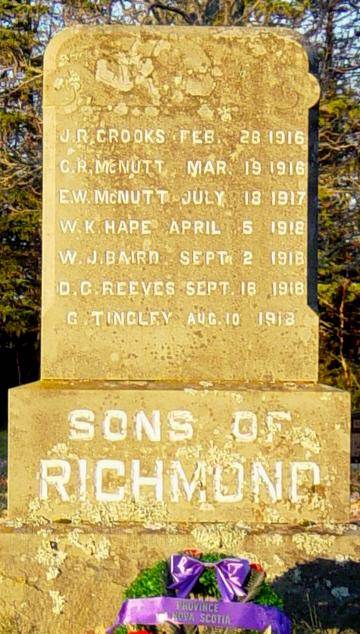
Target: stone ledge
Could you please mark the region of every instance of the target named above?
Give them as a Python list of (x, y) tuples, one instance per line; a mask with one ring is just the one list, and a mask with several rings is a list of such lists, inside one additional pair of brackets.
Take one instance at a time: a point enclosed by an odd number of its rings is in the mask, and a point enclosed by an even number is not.
[(144, 523), (195, 522), (216, 522), (225, 516), (231, 523), (240, 520), (245, 524), (273, 523), (320, 522), (346, 522), (349, 516), (349, 441), (350, 403), (348, 393), (321, 386), (294, 387), (275, 386), (266, 390), (259, 386), (242, 390), (146, 389), (112, 389), (107, 382), (94, 384), (84, 389), (83, 382), (76, 382), (70, 390), (57, 384), (39, 382), (10, 390), (9, 470), (8, 507), (12, 518), (39, 515), (53, 522), (61, 520), (79, 523), (113, 524), (123, 521)]
[(59, 379), (42, 379), (29, 383), (23, 384), (11, 389), (10, 392), (26, 391), (30, 388), (45, 390), (140, 390), (148, 389), (153, 390), (171, 390), (182, 391), (193, 390), (197, 392), (204, 393), (215, 391), (242, 391), (246, 392), (259, 391), (299, 392), (300, 393), (313, 392), (325, 394), (332, 393), (348, 393), (333, 386), (315, 382), (296, 382), (292, 381), (270, 382), (213, 381), (187, 381), (171, 380), (165, 381), (143, 380), (96, 380), (74, 379), (63, 380)]
[[(123, 589), (136, 577), (140, 569), (181, 549), (192, 546), (207, 551), (211, 550), (241, 555), (261, 563), (268, 572), (268, 576), (285, 599), (287, 611), (299, 620), (308, 618), (308, 602), (315, 606), (323, 627), (360, 627), (359, 590), (356, 578), (359, 574), (360, 549), (359, 528), (354, 525), (334, 525), (332, 529), (323, 527), (303, 529), (293, 527), (248, 529), (244, 527), (221, 524), (193, 525), (187, 528), (175, 525), (154, 529), (128, 525), (112, 529), (95, 529), (88, 526), (53, 526), (12, 528), (8, 520), (0, 523), (0, 632), (48, 634), (77, 634), (94, 631), (99, 634), (111, 623), (120, 604)], [(1, 629), (7, 621), (12, 625)]]

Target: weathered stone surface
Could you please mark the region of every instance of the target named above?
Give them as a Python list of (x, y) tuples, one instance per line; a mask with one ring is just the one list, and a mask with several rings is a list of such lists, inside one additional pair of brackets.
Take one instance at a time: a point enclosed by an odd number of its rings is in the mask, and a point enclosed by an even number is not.
[(52, 381), (31, 384), (10, 391), (10, 456), (9, 509), (12, 517), (45, 517), (55, 520), (70, 519), (108, 525), (131, 520), (147, 524), (164, 524), (169, 521), (190, 522), (236, 521), (240, 518), (247, 523), (292, 523), (348, 520), (349, 509), (349, 399), (346, 393), (324, 386), (286, 384), (278, 386), (235, 386), (232, 390), (217, 386), (202, 387), (162, 386), (147, 384), (90, 383)]
[(309, 73), (307, 53), (291, 32), (277, 29), (113, 27), (67, 29), (52, 39), (45, 56), (44, 117), (44, 249), (42, 355), (42, 378), (160, 380), (317, 381), (318, 318), (314, 311), (315, 288), (313, 230), (314, 201), (308, 201), (308, 109), (319, 99), (318, 81)]
[[(299, 605), (303, 607), (299, 620), (311, 621), (308, 615), (308, 604), (314, 606), (324, 627), (348, 626), (357, 631), (359, 626), (359, 588), (357, 582), (360, 553), (355, 527), (337, 527), (336, 532), (329, 527), (326, 531), (295, 529), (286, 532), (259, 527), (257, 531), (250, 531), (240, 524), (235, 526), (228, 524), (200, 525), (180, 531), (176, 525), (169, 525), (168, 530), (149, 531), (132, 526), (120, 529), (93, 531), (82, 526), (63, 528), (47, 525), (30, 530), (25, 527), (16, 529), (0, 525), (0, 632), (15, 634), (82, 634), (89, 633), (104, 634), (104, 628), (112, 623), (119, 608), (123, 591), (142, 569), (190, 545), (206, 552), (211, 551), (248, 557), (252, 561), (261, 563), (268, 572), (269, 579), (285, 594), (287, 613), (298, 614)], [(320, 606), (314, 594), (321, 591), (322, 600)]]
[(9, 519), (0, 526), (0, 632), (49, 634), (103, 633), (116, 614), (123, 590), (144, 567), (188, 546), (240, 555), (261, 563), (286, 599), (290, 616), (310, 598), (324, 614), (323, 626), (354, 626), (358, 609), (354, 582), (360, 546), (353, 527), (336, 524), (347, 520), (349, 500), (349, 398), (346, 393), (317, 384), (317, 317), (314, 311), (314, 186), (308, 180), (308, 112), (318, 97), (318, 84), (309, 72), (307, 54), (291, 33), (283, 30), (130, 28), (72, 28), (55, 37), (46, 51), (44, 113), (44, 254), (42, 324), (42, 381), (10, 391)]

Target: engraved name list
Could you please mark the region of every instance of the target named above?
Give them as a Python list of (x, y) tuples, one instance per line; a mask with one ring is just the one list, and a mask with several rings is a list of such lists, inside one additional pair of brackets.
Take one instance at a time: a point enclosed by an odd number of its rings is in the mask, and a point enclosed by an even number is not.
[[(217, 61), (217, 37), (211, 54), (195, 46), (198, 59), (190, 60), (183, 50), (181, 36), (172, 42), (180, 67), (173, 77), (166, 71), (155, 40), (147, 43), (133, 36), (129, 50), (129, 38), (117, 42), (116, 54), (98, 50), (94, 65), (94, 80), (82, 91), (82, 74), (88, 70), (81, 57), (58, 68), (64, 80), (50, 73), (45, 109), (54, 126), (47, 132), (55, 147), (45, 164), (55, 172), (48, 213), (54, 215), (49, 242), (44, 251), (55, 261), (45, 296), (44, 333), (46, 339), (48, 319), (63, 338), (60, 351), (56, 345), (44, 350), (43, 370), (54, 378), (57, 357), (63, 359), (65, 376), (74, 376), (75, 368), (71, 348), (85, 329), (93, 343), (92, 377), (149, 378), (146, 363), (152, 361), (151, 379), (167, 379), (175, 362), (183, 378), (191, 377), (200, 357), (199, 378), (212, 380), (220, 376), (211, 359), (218, 358), (224, 348), (233, 348), (224, 360), (222, 378), (282, 379), (282, 350), (287, 345), (302, 341), (304, 354), (294, 366), (294, 380), (299, 372), (309, 379), (315, 374), (317, 317), (308, 304), (308, 110), (311, 104), (299, 93), (296, 111), (286, 105), (273, 88), (256, 110), (249, 101), (247, 82), (258, 83), (255, 76), (256, 64), (245, 38), (239, 39), (239, 67), (231, 69)], [(59, 97), (69, 81), (73, 77), (75, 103), (62, 103)], [(289, 95), (293, 89), (285, 64), (283, 80)], [(318, 91), (307, 73), (314, 102)], [(238, 92), (225, 88), (235, 79)], [(254, 359), (260, 343), (263, 361)], [(125, 73), (130, 82), (115, 81)], [(262, 90), (272, 87), (261, 79)], [(266, 357), (273, 360), (261, 368)], [(205, 67), (198, 69), (201, 58)]]

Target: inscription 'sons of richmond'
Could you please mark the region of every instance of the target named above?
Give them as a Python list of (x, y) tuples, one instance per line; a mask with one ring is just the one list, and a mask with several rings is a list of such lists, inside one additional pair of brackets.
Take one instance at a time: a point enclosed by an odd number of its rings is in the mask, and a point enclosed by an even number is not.
[[(283, 490), (283, 472), (285, 466), (282, 460), (277, 460), (272, 467), (275, 471), (275, 485), (271, 480), (267, 465), (256, 459), (248, 464), (239, 458), (239, 454), (234, 453), (233, 460), (228, 460), (226, 467), (215, 465), (212, 470), (205, 460), (196, 462), (192, 469), (192, 475), (189, 479), (181, 461), (172, 459), (166, 469), (163, 459), (155, 459), (152, 471), (156, 474), (149, 476), (142, 473), (142, 459), (132, 458), (128, 474), (127, 460), (102, 459), (95, 462), (93, 495), (98, 502), (121, 502), (128, 496), (135, 501), (140, 501), (143, 488), (150, 490), (156, 502), (163, 502), (166, 494), (165, 486), (166, 474), (169, 473), (169, 480), (166, 486), (170, 500), (174, 503), (179, 503), (184, 499), (189, 502), (196, 496), (201, 503), (206, 503), (208, 496), (216, 502), (227, 504), (242, 502), (244, 495), (244, 487), (249, 489), (256, 502), (260, 502), (260, 491), (264, 486), (271, 501), (275, 502), (284, 499), (298, 504), (303, 498), (304, 481), (309, 486), (308, 479), (310, 475), (310, 487), (320, 484), (320, 467), (313, 461), (292, 461), (289, 467), (290, 491)], [(193, 439), (195, 418), (191, 411), (178, 409), (169, 411), (164, 417), (158, 408), (149, 415), (142, 410), (135, 412), (133, 416), (123, 409), (112, 409), (104, 412), (98, 431), (108, 443), (123, 443), (131, 434), (138, 443), (164, 443), (164, 422), (169, 443), (176, 444)], [(40, 500), (48, 500), (50, 488), (63, 501), (69, 501), (70, 497), (66, 486), (72, 478), (73, 466), (70, 460), (49, 458), (40, 460)], [(254, 443), (258, 439), (260, 421), (255, 411), (239, 410), (232, 413), (229, 428), (235, 443)], [(97, 424), (95, 412), (89, 408), (69, 411), (69, 439), (79, 443), (94, 441)], [(264, 427), (272, 434), (281, 431), (283, 425), (291, 424), (292, 416), (290, 411), (269, 411), (264, 414)], [(77, 459), (77, 490), (78, 500), (87, 500), (88, 490), (87, 484), (89, 465), (85, 459)], [(111, 472), (128, 483), (110, 491), (104, 489), (105, 474)], [(229, 471), (234, 473), (235, 493), (224, 493), (223, 481)], [(213, 483), (209, 488), (209, 480)]]

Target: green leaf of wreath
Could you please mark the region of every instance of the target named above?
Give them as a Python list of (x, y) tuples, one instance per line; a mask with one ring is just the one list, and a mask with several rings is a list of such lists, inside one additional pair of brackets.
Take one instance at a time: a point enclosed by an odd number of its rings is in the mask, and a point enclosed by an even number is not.
[[(160, 561), (152, 566), (141, 571), (136, 578), (125, 591), (124, 598), (135, 598), (165, 596), (175, 596), (172, 592), (167, 589), (171, 582), (167, 561)], [(203, 598), (210, 597), (218, 599), (221, 598), (218, 588), (214, 569), (210, 568), (205, 570), (200, 577), (192, 592), (194, 596)], [(266, 605), (283, 609), (283, 601), (274, 591), (266, 581), (264, 581), (257, 596), (254, 598), (254, 602), (259, 604)], [(213, 562), (232, 556), (221, 553), (207, 553), (198, 558), (202, 561)]]

